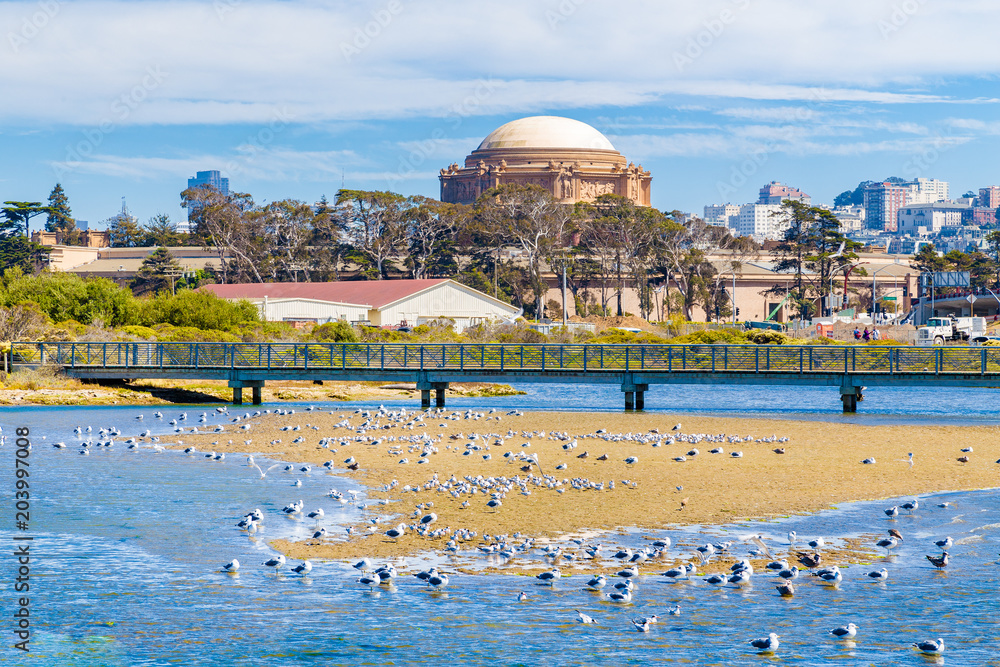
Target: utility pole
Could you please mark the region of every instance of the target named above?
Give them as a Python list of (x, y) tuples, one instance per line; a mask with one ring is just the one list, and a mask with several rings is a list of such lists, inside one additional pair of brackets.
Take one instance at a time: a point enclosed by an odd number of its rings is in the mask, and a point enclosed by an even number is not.
[(566, 260), (564, 256), (563, 260), (562, 283), (562, 307), (563, 325), (565, 328), (568, 324), (567, 303), (567, 269)]

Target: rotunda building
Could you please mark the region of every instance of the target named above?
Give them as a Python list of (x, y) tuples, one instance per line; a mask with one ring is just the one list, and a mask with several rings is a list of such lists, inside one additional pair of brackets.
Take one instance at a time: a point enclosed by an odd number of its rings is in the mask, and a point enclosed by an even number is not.
[(625, 159), (603, 134), (588, 124), (573, 119), (551, 116), (533, 116), (506, 123), (489, 134), (465, 160), (464, 168), (455, 163), (440, 171), (441, 202), (472, 204), (485, 190), (507, 184), (531, 184), (543, 187), (562, 203), (589, 202), (604, 194), (619, 194), (642, 206), (650, 206), (651, 173)]

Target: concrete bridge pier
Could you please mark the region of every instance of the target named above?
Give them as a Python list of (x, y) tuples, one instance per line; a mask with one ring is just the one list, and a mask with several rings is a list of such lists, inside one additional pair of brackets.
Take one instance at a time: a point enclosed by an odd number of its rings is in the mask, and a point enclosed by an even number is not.
[(431, 391), (435, 391), (435, 407), (441, 408), (445, 407), (445, 396), (449, 383), (447, 382), (418, 382), (417, 387), (421, 393), (421, 405), (422, 409), (427, 409), (431, 407)]
[(842, 385), (840, 391), (843, 404), (843, 412), (847, 414), (857, 413), (857, 403), (863, 400), (863, 391), (864, 387), (849, 385)]
[(230, 380), (228, 386), (233, 389), (233, 405), (243, 405), (243, 400), (242, 389), (247, 388), (252, 388), (252, 405), (261, 405), (262, 401), (262, 389), (265, 383), (263, 380)]
[(625, 411), (644, 410), (644, 395), (648, 388), (648, 384), (636, 384), (630, 375), (623, 383), (621, 389), (625, 395)]

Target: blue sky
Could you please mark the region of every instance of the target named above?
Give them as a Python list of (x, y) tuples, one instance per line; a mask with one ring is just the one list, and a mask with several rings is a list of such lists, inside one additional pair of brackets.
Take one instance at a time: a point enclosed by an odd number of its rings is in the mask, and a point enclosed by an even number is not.
[(653, 171), (653, 206), (700, 213), (704, 204), (754, 201), (761, 186), (773, 179), (799, 187), (822, 203), (868, 179), (924, 176), (951, 181), (953, 196), (1000, 182), (1000, 49), (996, 48), (999, 0), (827, 0), (713, 0), (699, 1), (507, 0), (501, 3), (437, 0), (311, 2), (232, 0), (111, 2), (40, 0), (0, 3), (0, 199), (44, 200), (57, 180), (64, 185), (75, 217), (97, 223), (119, 211), (122, 196), (142, 222), (160, 212), (180, 220), (179, 194), (196, 170), (220, 169), (233, 188), (263, 201), (291, 198), (312, 202), (345, 186), (438, 196), (437, 170), (462, 159), (495, 127), (523, 115), (563, 115), (593, 124), (628, 158)]

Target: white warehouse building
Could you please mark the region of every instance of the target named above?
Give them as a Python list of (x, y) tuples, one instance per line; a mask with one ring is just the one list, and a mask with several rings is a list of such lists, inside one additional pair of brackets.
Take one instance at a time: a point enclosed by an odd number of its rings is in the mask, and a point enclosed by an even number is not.
[(440, 318), (451, 318), (457, 331), (491, 320), (509, 320), (521, 314), (518, 309), (488, 295), (449, 279), (428, 279), (422, 280), (346, 281), (317, 283), (270, 283), (207, 285), (199, 288), (229, 300), (246, 300), (257, 305), (264, 320), (319, 324), (339, 320), (368, 323), (373, 326), (415, 326)]

